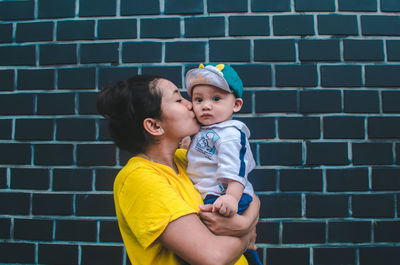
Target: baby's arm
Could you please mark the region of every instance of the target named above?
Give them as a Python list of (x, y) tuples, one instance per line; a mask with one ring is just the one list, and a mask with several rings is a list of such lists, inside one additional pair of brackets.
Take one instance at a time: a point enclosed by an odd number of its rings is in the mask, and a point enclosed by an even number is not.
[(238, 209), (238, 204), (242, 196), (244, 188), (244, 186), (240, 183), (236, 181), (232, 180), (228, 180), (228, 185), (227, 189), (226, 194), (221, 196), (213, 203), (213, 207), (212, 211), (214, 212), (218, 211), (221, 215), (229, 217), (230, 216), (232, 216), (237, 213)]

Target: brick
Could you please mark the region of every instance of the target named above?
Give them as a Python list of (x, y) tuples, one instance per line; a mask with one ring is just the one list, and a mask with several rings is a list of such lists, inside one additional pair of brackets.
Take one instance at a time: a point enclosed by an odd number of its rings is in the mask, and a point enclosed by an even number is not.
[(357, 0), (338, 0), (338, 7), (339, 11), (368, 11), (366, 12), (373, 11), (377, 11), (377, 2), (374, 0), (361, 0), (363, 1)]
[(318, 23), (318, 33), (321, 35), (335, 35), (339, 36), (358, 35), (358, 27), (357, 16), (353, 15), (339, 15), (336, 14), (332, 15), (317, 15)]
[(275, 222), (266, 222), (268, 223), (263, 222), (259, 222), (256, 227), (257, 233), (257, 238), (256, 242), (259, 242), (277, 244), (279, 241), (279, 223)]
[(123, 52), (122, 59), (124, 63), (140, 63), (161, 62), (162, 58), (162, 47), (161, 43), (157, 42), (139, 42), (135, 43), (123, 43)]
[[(8, 183), (7, 176), (7, 168), (0, 168), (0, 187), (1, 189), (5, 189), (9, 187), (8, 186), (7, 181)], [(1, 228), (0, 230), (1, 232)]]
[(269, 143), (267, 144), (260, 144), (260, 148), (259, 152), (260, 158), (260, 165), (302, 165), (302, 145), (299, 143)]
[(377, 191), (399, 191), (400, 189), (400, 169), (398, 168), (373, 168), (372, 171), (372, 190)]
[(327, 192), (336, 192), (357, 191), (369, 191), (369, 180), (368, 176), (369, 174), (367, 168), (349, 168), (347, 169), (327, 169), (326, 174)]
[(123, 246), (107, 246), (83, 245), (82, 250), (81, 259), (83, 264), (93, 265), (102, 264), (123, 264)]
[(0, 98), (0, 115), (29, 115), (33, 114), (34, 110), (34, 95), (30, 94), (3, 94)]
[(315, 139), (320, 138), (320, 118), (314, 117), (282, 117), (278, 119), (278, 133), (280, 139)]
[(396, 221), (377, 221), (374, 225), (374, 241), (377, 242), (399, 242), (400, 240), (400, 222)]
[(328, 243), (366, 243), (371, 242), (371, 222), (352, 222), (349, 221), (345, 222), (328, 222)]
[(34, 66), (36, 62), (36, 55), (35, 46), (33, 45), (29, 45), (25, 46), (1, 46), (0, 49), (0, 58), (2, 58), (0, 62), (1, 67), (2, 66)]
[(101, 243), (102, 242), (122, 242), (122, 240), (119, 229), (117, 221), (101, 221), (100, 224), (100, 232), (99, 234)]
[(111, 20), (98, 20), (98, 39), (132, 39), (137, 38), (137, 19), (115, 19)]
[(382, 262), (382, 259), (384, 259), (385, 265), (394, 265), (398, 264), (400, 257), (400, 249), (399, 247), (385, 246), (376, 246), (372, 247), (361, 247), (359, 250), (359, 256), (360, 264), (367, 265), (371, 265), (378, 264)]
[(0, 19), (1, 21), (10, 20), (29, 20), (34, 18), (34, 5), (35, 5), (33, 0), (29, 0), (27, 1), (4, 1), (0, 2)]
[(400, 101), (400, 92), (398, 91), (383, 91), (382, 94), (382, 98), (383, 112), (386, 113), (400, 113), (400, 104), (397, 103)]
[(96, 191), (112, 191), (113, 189), (113, 184), (115, 176), (118, 174), (119, 170), (107, 168), (108, 169), (96, 169), (95, 172), (95, 187)]
[(323, 218), (344, 217), (348, 217), (348, 199), (349, 199), (347, 195), (310, 195), (306, 194), (306, 217), (311, 218)]
[(254, 60), (257, 61), (295, 61), (296, 59), (295, 41), (293, 39), (283, 40), (270, 39), (266, 40), (259, 40), (255, 39), (254, 42)]
[(141, 33), (140, 38), (175, 38), (180, 37), (180, 22), (179, 18), (158, 18), (156, 19), (150, 18), (146, 19), (141, 19)]
[(10, 91), (14, 89), (14, 71), (12, 70), (0, 70), (0, 78), (2, 81), (1, 85), (0, 86), (0, 91)]
[(96, 105), (95, 107), (96, 101), (96, 97), (98, 93), (98, 92), (84, 92), (78, 94), (78, 110), (79, 114), (97, 114)]
[[(251, 133), (250, 138), (253, 139), (259, 139), (274, 138), (275, 136), (275, 128), (274, 119), (270, 118), (240, 118), (239, 120), (243, 122), (247, 125), (250, 130)], [(256, 150), (253, 150), (253, 154), (254, 152)]]
[(142, 74), (147, 74), (156, 75), (161, 77), (167, 79), (173, 83), (179, 88), (183, 87), (182, 86), (182, 70), (181, 66), (150, 66), (148, 67), (142, 67)]
[(71, 93), (50, 93), (48, 94), (39, 94), (37, 98), (37, 114), (42, 115), (70, 115), (75, 113), (75, 95)]
[(267, 12), (265, 11), (279, 12), (290, 11), (291, 9), (291, 1), (289, 0), (274, 1), (272, 0), (251, 0), (251, 11), (256, 12)]
[(92, 171), (88, 169), (54, 169), (53, 176), (53, 191), (92, 191)]
[(194, 17), (184, 18), (185, 32), (185, 38), (210, 37), (221, 37), (225, 36), (225, 21), (224, 17), (220, 17)]
[(12, 121), (13, 120), (2, 120), (4, 119), (0, 120), (0, 139), (5, 140), (10, 140), (12, 135), (11, 136), (13, 126)]
[(203, 3), (198, 1), (194, 1), (176, 0), (166, 0), (165, 3), (165, 14), (201, 14), (204, 12)]
[(15, 143), (4, 143), (0, 144), (0, 164), (5, 165), (23, 165), (30, 164), (31, 162), (31, 145), (29, 144)]
[(356, 256), (355, 252), (355, 248), (333, 247), (324, 247), (320, 248), (313, 248), (314, 260), (314, 264), (324, 265), (345, 264), (350, 264), (355, 265)]
[(364, 118), (360, 117), (350, 116), (334, 116), (330, 117), (323, 117), (323, 127), (324, 139), (364, 139), (365, 132), (364, 129), (365, 125), (364, 124)]
[(160, 13), (160, 5), (158, 0), (150, 0), (146, 1), (136, 0), (121, 0), (121, 15), (125, 16), (126, 15), (155, 15)]
[(300, 91), (300, 111), (303, 113), (337, 113), (341, 112), (341, 96), (340, 91), (330, 90), (317, 90), (311, 91)]
[(260, 214), (260, 218), (278, 218), (301, 217), (301, 199), (300, 195), (294, 194), (275, 194), (273, 195), (261, 195), (259, 196), (261, 203)]
[(69, 194), (63, 194), (52, 193), (48, 194), (33, 194), (32, 205), (32, 213), (35, 215), (59, 216), (69, 216), (74, 213), (73, 206), (73, 199), (74, 201), (73, 195)]
[(74, 21), (70, 20), (72, 21), (62, 21), (58, 22), (57, 31), (57, 40), (65, 41), (72, 40), (94, 40), (94, 35), (95, 25), (94, 21), (90, 20), (84, 20)]
[(379, 15), (374, 16), (370, 15), (362, 15), (361, 18), (361, 22), (362, 34), (366, 36), (372, 35), (377, 36), (400, 36), (400, 21), (397, 16)]
[(272, 82), (271, 79), (272, 79), (271, 74), (271, 66), (267, 65), (242, 64), (240, 65), (233, 65), (234, 68), (240, 77), (241, 77), (244, 87), (266, 87), (266, 86), (270, 87)]
[(10, 187), (13, 189), (18, 189), (39, 190), (48, 190), (49, 186), (50, 174), (48, 169), (30, 168), (11, 168), (11, 175), (10, 180), (11, 182)]
[(57, 119), (57, 130), (56, 139), (62, 141), (82, 141), (95, 140), (96, 136), (96, 127), (94, 119), (83, 119), (71, 118), (69, 119)]
[(275, 191), (276, 189), (277, 178), (276, 173), (277, 175), (276, 170), (270, 169), (255, 169), (249, 173), (248, 179), (252, 184), (255, 191)]
[(284, 192), (289, 191), (322, 191), (323, 184), (322, 181), (322, 171), (317, 169), (281, 169), (279, 175), (279, 190)]
[(60, 241), (77, 241), (96, 242), (97, 232), (97, 221), (93, 220), (56, 220), (56, 227), (55, 240)]
[(365, 70), (366, 82), (366, 86), (369, 87), (398, 87), (400, 84), (400, 66), (398, 65), (376, 65), (372, 66), (366, 66)]
[(76, 196), (76, 215), (79, 216), (115, 216), (115, 211), (114, 207), (113, 194), (96, 194), (94, 195), (80, 194)]
[(205, 60), (205, 48), (206, 42), (171, 42), (165, 44), (165, 62), (201, 62)]
[(276, 87), (313, 87), (317, 86), (317, 69), (315, 65), (278, 65), (275, 67), (276, 73)]
[(362, 87), (362, 70), (361, 66), (355, 65), (326, 65), (320, 67), (321, 73), (321, 85), (324, 87)]
[(130, 159), (132, 158), (133, 154), (131, 152), (117, 148), (119, 153), (119, 160), (117, 161), (119, 165), (123, 165), (127, 164)]
[(99, 122), (99, 140), (106, 141), (112, 141), (112, 139), (110, 135), (109, 136), (108, 124), (106, 120), (104, 119), (100, 119)]
[(0, 43), (10, 43), (12, 42), (13, 30), (13, 24), (11, 23), (7, 23), (9, 24), (0, 24)]
[(400, 2), (399, 2), (395, 0), (382, 0), (381, 3), (381, 10), (385, 12), (391, 12), (400, 11)]
[(364, 194), (360, 195), (352, 195), (352, 216), (362, 218), (394, 218), (394, 199), (393, 195), (389, 194)]
[(386, 41), (387, 57), (388, 61), (400, 61), (400, 41), (388, 40)]
[[(242, 107), (238, 113), (241, 114), (247, 113), (251, 113), (252, 112), (253, 104), (254, 106), (253, 95), (252, 97), (253, 93), (250, 91), (243, 91), (242, 100), (243, 98), (243, 103)], [(240, 69), (237, 69), (237, 73), (239, 70)], [(244, 81), (243, 78), (242, 81)], [(245, 84), (244, 86), (246, 86)], [(240, 73), (239, 74), (240, 76)]]
[(35, 264), (35, 244), (31, 243), (12, 243), (4, 242), (4, 241), (0, 243), (0, 262), (5, 263)]
[(250, 40), (235, 39), (237, 40), (209, 40), (209, 56), (211, 62), (250, 62)]
[(368, 120), (368, 138), (373, 139), (379, 139), (396, 138), (400, 138), (400, 118), (398, 117), (391, 117), (385, 116), (387, 117), (369, 117)]
[(389, 165), (393, 163), (392, 143), (378, 143), (352, 143), (352, 153), (353, 157), (352, 160), (354, 165)]
[(39, 46), (40, 48), (40, 65), (52, 65), (73, 64), (77, 63), (77, 44), (44, 44)]
[[(40, 264), (59, 264), (63, 263), (70, 264), (78, 264), (79, 251), (77, 245), (57, 244), (38, 244), (38, 260)], [(60, 261), (60, 257), (62, 257), (62, 261)]]
[(347, 143), (333, 142), (312, 142), (307, 144), (307, 159), (306, 161), (307, 165), (346, 165), (349, 163), (348, 154), (348, 147)]
[(57, 18), (74, 17), (75, 15), (75, 1), (65, 0), (54, 1), (52, 0), (39, 0), (38, 3), (38, 14), (39, 18)]
[(333, 0), (294, 0), (295, 8), (296, 11), (301, 12), (309, 12), (318, 11), (322, 12), (331, 11), (335, 11), (335, 1)]
[(50, 22), (34, 22), (32, 23), (18, 23), (17, 25), (16, 36), (16, 42), (31, 42), (52, 41), (53, 39), (53, 33), (54, 23)]
[(265, 36), (269, 35), (269, 16), (229, 16), (229, 36)]
[(3, 239), (9, 239), (10, 237), (11, 223), (11, 219), (9, 218), (0, 218), (0, 238)]
[(248, 11), (247, 6), (247, 1), (245, 0), (221, 0), (219, 1), (207, 0), (207, 11), (210, 13), (229, 13), (242, 12), (246, 12)]
[(49, 90), (54, 89), (54, 70), (50, 69), (35, 69), (33, 70), (18, 70), (18, 74), (17, 89), (20, 90)]
[(118, 63), (119, 57), (119, 43), (97, 43), (95, 44), (81, 44), (81, 63), (87, 63), (91, 64), (96, 63), (114, 63), (114, 64)]
[[(107, 86), (114, 85), (117, 81), (122, 80), (126, 80), (131, 77), (138, 74), (138, 67), (103, 67), (99, 69), (99, 87), (103, 88)], [(81, 107), (86, 109), (86, 107), (80, 105), (79, 108), (81, 111)], [(84, 104), (87, 104), (86, 100)]]
[(94, 68), (70, 68), (66, 69), (58, 69), (58, 89), (94, 89), (96, 85), (95, 83), (96, 69)]
[(319, 222), (283, 222), (283, 227), (282, 240), (284, 244), (299, 243), (325, 243), (325, 223)]
[(309, 15), (278, 15), (273, 17), (273, 29), (274, 35), (278, 36), (293, 35), (315, 35), (314, 28), (314, 23), (313, 16)]
[(343, 43), (344, 50), (343, 57), (344, 55), (344, 60), (349, 61), (384, 61), (384, 55), (383, 42), (380, 40), (344, 40)]
[(395, 147), (396, 165), (397, 163), (399, 166), (400, 162), (400, 144), (396, 144)]
[[(34, 146), (34, 161), (35, 165), (73, 165), (73, 149), (74, 149), (72, 144), (38, 144)], [(57, 154), (56, 156), (53, 154)]]
[(103, 16), (115, 16), (116, 14), (116, 1), (106, 1), (84, 0), (80, 0), (79, 3), (79, 16), (82, 17)]
[(310, 257), (309, 259), (310, 252), (308, 248), (271, 248), (271, 247), (267, 249), (266, 262), (266, 264), (271, 265), (294, 265), (292, 264), (301, 265), (308, 265)]
[(110, 166), (115, 165), (116, 161), (116, 157), (115, 146), (111, 144), (79, 144), (77, 147), (77, 164), (81, 166), (92, 166), (96, 165), (105, 166)]
[(338, 40), (299, 40), (298, 44), (299, 50), (299, 59), (302, 61), (340, 61), (340, 44)]
[(375, 91), (344, 91), (344, 113), (379, 113), (379, 94)]
[[(4, 192), (0, 193), (0, 214), (5, 215), (27, 215), (29, 214), (30, 206), (30, 194), (26, 193), (8, 192)], [(0, 257), (2, 256), (1, 254)]]
[(29, 240), (48, 241), (52, 240), (53, 228), (53, 222), (52, 220), (18, 219), (14, 219), (14, 238), (20, 240)]

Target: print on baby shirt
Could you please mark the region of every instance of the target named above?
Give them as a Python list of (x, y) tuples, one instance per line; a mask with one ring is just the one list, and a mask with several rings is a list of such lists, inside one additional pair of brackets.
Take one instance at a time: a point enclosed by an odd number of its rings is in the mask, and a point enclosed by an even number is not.
[(216, 143), (220, 138), (220, 136), (213, 130), (211, 129), (203, 131), (195, 144), (195, 149), (199, 152), (205, 155), (205, 157), (211, 160), (216, 151)]

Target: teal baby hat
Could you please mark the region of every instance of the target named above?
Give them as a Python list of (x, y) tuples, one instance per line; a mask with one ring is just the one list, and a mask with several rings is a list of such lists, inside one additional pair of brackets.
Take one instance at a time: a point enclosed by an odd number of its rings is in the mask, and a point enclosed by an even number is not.
[(198, 68), (192, 69), (188, 71), (185, 78), (185, 82), (188, 94), (191, 97), (192, 90), (195, 85), (204, 84), (208, 85), (212, 85), (219, 88), (231, 93), (235, 94), (236, 98), (242, 98), (243, 92), (243, 85), (242, 81), (236, 71), (230, 66), (226, 64), (221, 64), (211, 63), (206, 65), (200, 64)]

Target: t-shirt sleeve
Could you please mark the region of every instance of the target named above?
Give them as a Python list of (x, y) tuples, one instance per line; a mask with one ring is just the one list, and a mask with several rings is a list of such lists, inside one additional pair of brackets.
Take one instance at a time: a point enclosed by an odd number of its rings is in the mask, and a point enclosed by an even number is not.
[(189, 206), (182, 198), (177, 191), (169, 182), (167, 178), (159, 174), (155, 170), (149, 169), (141, 169), (130, 173), (122, 188), (118, 197), (122, 213), (130, 229), (142, 247), (146, 248), (151, 244), (159, 237), (170, 222), (182, 216), (196, 212), (196, 210)]

